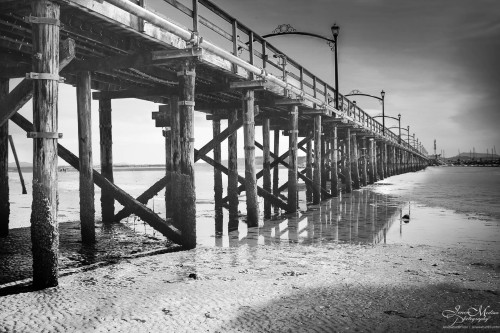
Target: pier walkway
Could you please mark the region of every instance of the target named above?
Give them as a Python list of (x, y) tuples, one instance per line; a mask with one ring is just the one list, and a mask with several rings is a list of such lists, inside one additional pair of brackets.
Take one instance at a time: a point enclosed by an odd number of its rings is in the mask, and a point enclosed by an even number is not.
[[(80, 171), (81, 231), (83, 243), (95, 243), (94, 184), (102, 188), (102, 221), (109, 224), (134, 213), (174, 242), (188, 249), (196, 246), (196, 200), (193, 164), (200, 159), (214, 167), (216, 224), (222, 230), (222, 209), (229, 209), (231, 230), (238, 218), (238, 194), (245, 190), (247, 223), (251, 227), (262, 224), (257, 196), (264, 197), (264, 218), (269, 218), (273, 212), (295, 212), (298, 206), (297, 191), (299, 180), (306, 183), (309, 201), (316, 204), (343, 191), (348, 192), (392, 175), (419, 170), (426, 167), (428, 160), (423, 153), (386, 128), (351, 101), (235, 18), (207, 0), (193, 0), (188, 7), (185, 1), (165, 0), (165, 11), (158, 13), (148, 10), (147, 1), (107, 0), (0, 0), (0, 152), (1, 236), (7, 236), (9, 215), (7, 143), (9, 120), (22, 128), (34, 142), (32, 230), (34, 285), (41, 288), (57, 285), (57, 259), (58, 237), (57, 214), (57, 155)], [(137, 198), (132, 197), (113, 183), (112, 142), (120, 139), (112, 136), (112, 99), (137, 98), (158, 103), (158, 111), (151, 114), (156, 126), (164, 128), (166, 175)], [(78, 157), (58, 142), (58, 86), (63, 81), (76, 87), (78, 114), (79, 150)], [(99, 110), (101, 173), (92, 169), (91, 98), (99, 100)], [(193, 140), (198, 139), (193, 122), (194, 112), (203, 112), (213, 124), (213, 138), (197, 151)], [(166, 192), (167, 217), (162, 219), (144, 204), (164, 187)], [(237, 174), (237, 131), (241, 127), (244, 134), (245, 176)], [(32, 98), (34, 107), (33, 124), (16, 112)], [(220, 143), (228, 139), (229, 166), (222, 166)], [(289, 168), (288, 180), (280, 185), (276, 170), (280, 164)], [(306, 168), (299, 171), (297, 159), (299, 149), (307, 154)], [(263, 151), (264, 170), (256, 170), (255, 156), (258, 149)], [(283, 153), (278, 150), (281, 135), (288, 136), (289, 149)], [(262, 127), (263, 142), (255, 142), (255, 127)], [(228, 175), (227, 193), (223, 198), (222, 173)], [(9, 79), (24, 78), (10, 93)], [(126, 208), (115, 213), (114, 200)], [(228, 119), (228, 128), (221, 130), (221, 119)], [(271, 131), (274, 135), (274, 147), (270, 147)], [(263, 187), (257, 186), (258, 178), (263, 178)]]

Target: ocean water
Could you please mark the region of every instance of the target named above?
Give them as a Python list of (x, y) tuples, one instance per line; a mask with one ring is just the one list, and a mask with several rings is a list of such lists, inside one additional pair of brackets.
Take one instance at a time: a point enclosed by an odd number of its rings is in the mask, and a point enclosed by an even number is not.
[[(238, 231), (228, 233), (227, 227), (228, 217), (225, 210), (223, 237), (216, 237), (214, 222), (213, 171), (211, 167), (199, 163), (195, 168), (197, 200), (197, 241), (200, 246), (230, 246), (285, 242), (304, 244), (331, 242), (342, 242), (380, 244), (389, 243), (423, 244), (435, 246), (480, 248), (485, 250), (500, 251), (500, 168), (444, 167), (430, 167), (425, 170), (391, 177), (352, 193), (328, 200), (319, 205), (306, 206), (304, 190), (299, 193), (300, 211), (295, 214), (285, 214), (267, 221), (262, 228), (248, 228), (244, 222), (245, 206), (244, 192), (240, 198), (239, 209), (242, 215)], [(73, 171), (59, 173), (59, 222), (79, 221), (78, 173)], [(11, 172), (10, 176), (11, 208), (11, 228), (29, 227), (31, 208), (31, 173), (24, 173), (28, 195), (22, 195), (17, 173)], [(115, 184), (136, 197), (164, 175), (164, 171), (156, 169), (115, 170)], [(161, 216), (165, 214), (164, 192), (160, 192), (147, 205)], [(132, 215), (124, 221), (138, 232), (152, 233), (156, 232)], [(96, 186), (96, 219), (100, 219), (100, 189)], [(280, 184), (287, 180), (287, 169), (280, 169)], [(401, 215), (410, 214), (410, 220), (402, 220)], [(116, 211), (123, 207), (116, 202)], [(224, 176), (224, 189), (227, 184)], [(262, 206), (263, 199), (259, 198)]]

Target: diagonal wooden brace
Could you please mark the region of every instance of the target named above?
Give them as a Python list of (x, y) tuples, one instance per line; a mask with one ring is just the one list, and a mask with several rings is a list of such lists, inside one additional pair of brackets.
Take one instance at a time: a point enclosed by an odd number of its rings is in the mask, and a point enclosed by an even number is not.
[[(279, 207), (283, 209), (287, 209), (287, 204), (283, 201), (266, 191), (261, 187), (257, 186), (257, 191), (259, 196), (263, 197), (271, 202), (271, 204)], [(211, 158), (205, 155), (200, 155), (199, 153), (200, 158), (209, 164), (223, 172), (227, 175), (229, 174), (229, 170), (224, 166), (216, 162)], [(245, 184), (245, 178), (238, 175), (238, 180), (241, 184)], [(195, 148), (195, 152), (197, 151)]]
[(201, 158), (201, 156), (205, 155), (215, 148), (215, 146), (223, 141), (236, 131), (243, 126), (243, 119), (238, 119), (238, 120), (227, 127), (227, 128), (198, 150), (195, 150), (194, 160), (197, 161)]
[[(313, 181), (300, 172), (297, 172), (297, 176), (307, 184), (307, 185), (314, 186)], [(322, 188), (321, 189), (322, 194), (326, 196), (330, 196), (330, 194), (326, 189)], [(289, 169), (290, 169), (290, 165), (284, 161), (281, 161), (280, 163)], [(263, 146), (260, 143), (256, 142), (255, 141), (255, 145), (261, 149), (262, 150), (263, 150)], [(270, 152), (271, 157), (276, 158), (278, 157), (274, 154), (275, 153)]]
[[(166, 221), (161, 218), (154, 212), (114, 184), (108, 180), (97, 171), (93, 169), (93, 177), (96, 185), (107, 190), (112, 193), (116, 200), (124, 206), (129, 208), (144, 221), (175, 243), (182, 245), (183, 241), (180, 231)], [(80, 166), (79, 162), (79, 158), (72, 153), (59, 143), (58, 145), (58, 155), (69, 164), (73, 167), (78, 170)], [(19, 114), (14, 114), (11, 118), (12, 121), (27, 132), (33, 130), (33, 124)]]
[[(274, 154), (270, 155), (274, 158), (274, 160), (270, 165), (270, 169), (272, 169), (277, 166), (281, 163), (283, 163), (285, 159), (289, 156), (289, 150), (288, 150), (284, 153), (279, 157), (278, 157)], [(310, 136), (305, 138), (298, 143), (298, 147), (302, 146), (311, 140), (312, 140), (312, 136)], [(256, 178), (257, 180), (263, 177), (264, 171), (263, 169), (256, 174)], [(244, 189), (244, 185), (240, 185), (237, 190), (241, 193)], [(223, 198), (223, 202), (227, 202), (229, 197), (225, 196), (227, 197)]]
[[(7, 96), (0, 100), (0, 104), (2, 107), (0, 110), (0, 127), (9, 119), (31, 99), (33, 95), (33, 83), (30, 79), (25, 79), (19, 83)], [(66, 39), (61, 43), (60, 50), (60, 58), (59, 69), (60, 71), (70, 63), (75, 56), (75, 42), (71, 39)]]

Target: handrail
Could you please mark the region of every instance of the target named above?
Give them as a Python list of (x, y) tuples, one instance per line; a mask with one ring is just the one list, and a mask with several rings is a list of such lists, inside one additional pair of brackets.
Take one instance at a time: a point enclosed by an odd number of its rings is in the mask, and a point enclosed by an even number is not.
[[(389, 140), (391, 135), (382, 135), (381, 124), (356, 105), (354, 113), (349, 112), (352, 102), (343, 95), (338, 93), (340, 105), (338, 110), (331, 106), (328, 97), (330, 91), (332, 92), (331, 96), (335, 96), (335, 89), (312, 74), (313, 87), (323, 83), (324, 87), (323, 93), (319, 90), (314, 90), (314, 97), (304, 91), (304, 86), (311, 86), (304, 84), (304, 68), (296, 62), (267, 42), (260, 36), (238, 21), (214, 4), (207, 0), (193, 0), (204, 6), (217, 15), (233, 25), (233, 31), (237, 31), (235, 28), (248, 34), (252, 45), (254, 40), (262, 43), (266, 47), (263, 51), (271, 50), (274, 54), (279, 54), (283, 56), (283, 80), (267, 72), (265, 68), (260, 68), (238, 57), (237, 52), (234, 54), (204, 39), (196, 32), (189, 31), (140, 6), (127, 0), (104, 0), (107, 2), (179, 37), (185, 41), (197, 45), (230, 62), (234, 65), (239, 66), (255, 76), (273, 83), (282, 88), (302, 97), (306, 100), (334, 113), (340, 117), (349, 121)], [(299, 79), (300, 87), (287, 82), (287, 74), (286, 65), (292, 65), (302, 74)], [(251, 44), (248, 51), (251, 51), (250, 60), (256, 53)], [(261, 54), (264, 65), (272, 62)], [(233, 43), (238, 44), (238, 39), (233, 34)], [(324, 100), (317, 98), (318, 91), (322, 96)], [(166, 2), (171, 4), (176, 0), (166, 0)], [(358, 112), (358, 120), (355, 116), (356, 108)], [(367, 118), (367, 126), (363, 123)], [(368, 127), (368, 119), (372, 124)], [(233, 52), (238, 51), (235, 46)], [(198, 17), (192, 20), (197, 22)]]

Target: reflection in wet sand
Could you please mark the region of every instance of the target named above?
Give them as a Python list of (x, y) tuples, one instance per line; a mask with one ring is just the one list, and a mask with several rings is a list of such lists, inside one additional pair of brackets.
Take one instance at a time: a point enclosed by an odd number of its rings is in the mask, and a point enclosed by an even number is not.
[(265, 220), (263, 228), (248, 228), (240, 222), (240, 229), (221, 236), (216, 236), (214, 245), (220, 247), (231, 247), (244, 245), (253, 246), (264, 244), (296, 243), (305, 245), (329, 243), (333, 242), (374, 244), (385, 243), (387, 231), (395, 222), (400, 223), (401, 206), (391, 202), (386, 195), (363, 189), (340, 197), (327, 200), (318, 205), (309, 206), (307, 211), (288, 214), (276, 219)]

